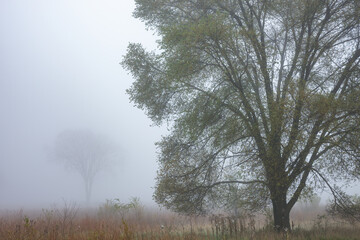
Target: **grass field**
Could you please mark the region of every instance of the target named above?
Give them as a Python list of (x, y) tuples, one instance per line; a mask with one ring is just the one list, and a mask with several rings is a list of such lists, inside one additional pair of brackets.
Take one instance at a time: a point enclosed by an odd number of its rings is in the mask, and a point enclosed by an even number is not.
[(292, 214), (292, 231), (280, 234), (273, 231), (270, 216), (253, 216), (245, 214), (237, 217), (231, 217), (224, 215), (216, 215), (205, 217), (186, 217), (163, 211), (146, 209), (142, 207), (125, 205), (115, 207), (111, 204), (105, 204), (98, 209), (85, 210), (78, 208), (76, 204), (66, 204), (61, 208), (44, 209), (40, 211), (28, 211), (22, 210), (14, 212), (2, 211), (0, 218), (0, 239), (9, 240), (104, 240), (141, 239), (157, 239), (161, 240), (174, 239), (267, 239), (320, 239), (325, 240), (360, 239), (360, 228), (358, 224), (352, 224), (324, 215), (321, 209), (314, 210), (295, 209)]

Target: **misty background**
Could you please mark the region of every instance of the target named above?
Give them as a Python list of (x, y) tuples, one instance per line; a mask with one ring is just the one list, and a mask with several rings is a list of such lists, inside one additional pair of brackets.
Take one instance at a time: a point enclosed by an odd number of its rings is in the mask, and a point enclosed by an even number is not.
[[(67, 201), (74, 201), (80, 204), (85, 203), (85, 193), (83, 180), (77, 172), (49, 159), (46, 149), (52, 146), (58, 134), (67, 129), (91, 129), (94, 133), (108, 136), (118, 147), (118, 157), (103, 171), (95, 177), (91, 200), (92, 204), (99, 204), (108, 199), (118, 198), (125, 203), (131, 197), (138, 197), (146, 205), (155, 206), (152, 197), (157, 167), (155, 143), (166, 133), (166, 127), (151, 126), (151, 122), (142, 111), (133, 106), (125, 92), (134, 80), (119, 64), (125, 52), (129, 42), (141, 43), (147, 49), (155, 49), (157, 36), (151, 31), (146, 31), (146, 25), (131, 16), (135, 6), (133, 0), (0, 0), (0, 7), (0, 197), (0, 209), (27, 207), (47, 207), (52, 204)], [(349, 193), (359, 193), (360, 185), (356, 183), (349, 189)], [(322, 199), (326, 198), (330, 195), (323, 192)]]
[(152, 32), (148, 31), (143, 23), (131, 16), (135, 5), (132, 0), (1, 0), (0, 5), (0, 192), (0, 209), (26, 207), (46, 207), (54, 203), (60, 203), (64, 200), (75, 201), (80, 204), (85, 203), (84, 182), (79, 174), (50, 159), (46, 153), (46, 149), (53, 144), (58, 134), (67, 129), (91, 129), (94, 133), (106, 135), (117, 145), (119, 154), (105, 170), (95, 177), (92, 196), (92, 203), (97, 204), (103, 202), (107, 199), (118, 198), (122, 201), (127, 201), (131, 196), (138, 197), (145, 205), (155, 205), (152, 198), (157, 166), (155, 142), (166, 133), (165, 128), (151, 126), (151, 122), (142, 111), (133, 106), (125, 92), (133, 80), (119, 64), (129, 42), (139, 42), (149, 49), (156, 49), (156, 37)]

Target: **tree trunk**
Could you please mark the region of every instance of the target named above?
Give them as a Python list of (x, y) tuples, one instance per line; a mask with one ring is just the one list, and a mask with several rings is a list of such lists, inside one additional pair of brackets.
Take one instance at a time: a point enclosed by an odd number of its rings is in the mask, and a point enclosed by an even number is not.
[(92, 180), (90, 179), (86, 179), (85, 182), (85, 187), (86, 203), (89, 204), (90, 202), (91, 195), (92, 189)]
[(290, 216), (289, 218), (290, 211), (287, 206), (286, 197), (286, 193), (281, 193), (283, 194), (278, 194), (281, 196), (278, 196), (273, 199), (272, 198), (273, 210), (274, 222), (274, 226), (277, 231), (283, 231), (290, 230)]

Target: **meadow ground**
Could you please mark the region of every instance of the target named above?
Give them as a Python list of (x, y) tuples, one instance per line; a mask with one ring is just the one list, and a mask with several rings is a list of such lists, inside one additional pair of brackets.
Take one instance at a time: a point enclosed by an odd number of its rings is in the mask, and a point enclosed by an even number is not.
[(270, 240), (277, 239), (316, 239), (327, 240), (360, 239), (360, 224), (353, 224), (325, 215), (322, 208), (314, 209), (298, 208), (293, 210), (291, 217), (293, 230), (280, 234), (273, 231), (270, 214), (254, 216), (247, 214), (241, 214), (236, 217), (232, 217), (225, 215), (214, 215), (206, 217), (187, 217), (164, 211), (146, 209), (140, 206), (120, 205), (114, 205), (109, 202), (97, 209), (83, 210), (75, 204), (66, 204), (61, 208), (43, 209), (39, 211), (29, 211), (23, 210), (15, 211), (1, 211), (0, 216), (0, 239), (9, 240), (110, 240), (151, 239), (155, 240), (182, 239), (230, 239), (266, 239)]

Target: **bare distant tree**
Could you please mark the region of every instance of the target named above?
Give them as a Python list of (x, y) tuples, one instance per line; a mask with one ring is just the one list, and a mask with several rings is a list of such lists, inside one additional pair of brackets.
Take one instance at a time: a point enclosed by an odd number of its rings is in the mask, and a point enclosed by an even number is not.
[(78, 172), (84, 180), (86, 199), (89, 203), (91, 195), (92, 189), (95, 176), (106, 166), (110, 158), (114, 156), (114, 146), (108, 139), (103, 136), (94, 134), (94, 133), (88, 130), (66, 130), (59, 134), (55, 142), (53, 152), (55, 159), (63, 163), (68, 167)]

